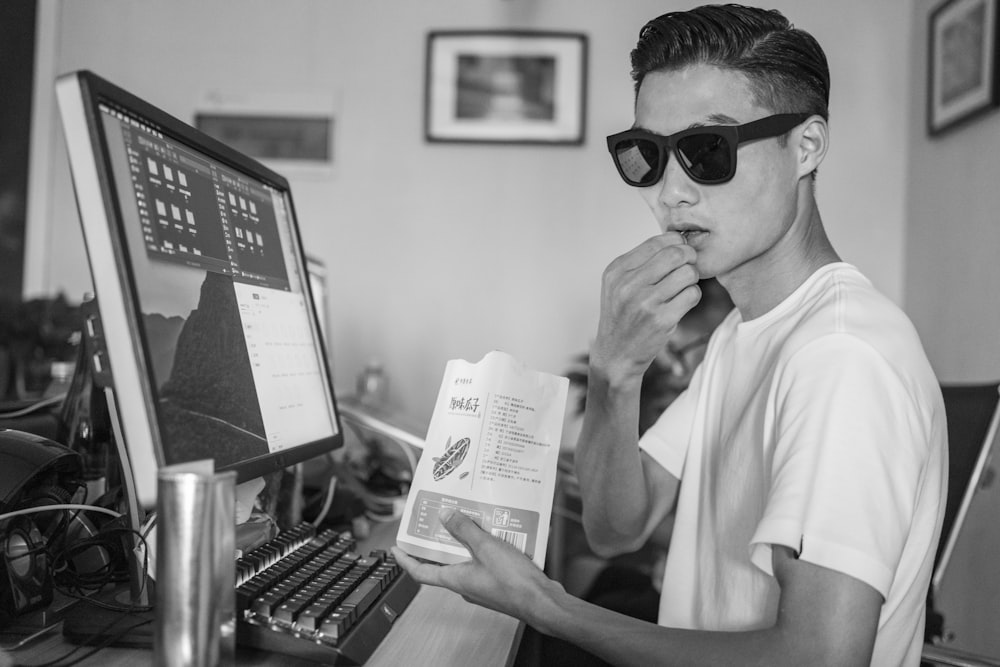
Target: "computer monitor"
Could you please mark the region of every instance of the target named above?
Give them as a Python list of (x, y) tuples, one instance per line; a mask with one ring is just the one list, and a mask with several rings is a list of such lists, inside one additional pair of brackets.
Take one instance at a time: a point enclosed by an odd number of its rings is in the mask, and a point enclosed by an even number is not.
[(325, 262), (317, 257), (306, 255), (308, 277), (324, 342), (329, 343), (327, 330), (328, 324), (328, 303), (327, 271)]
[(100, 331), (107, 357), (96, 362), (110, 365), (115, 406), (138, 501), (145, 510), (155, 507), (158, 469), (167, 465), (212, 458), (217, 470), (235, 470), (242, 482), (331, 451), (344, 443), (323, 338), (287, 179), (91, 72), (82, 71), (60, 76), (55, 86), (100, 318)]

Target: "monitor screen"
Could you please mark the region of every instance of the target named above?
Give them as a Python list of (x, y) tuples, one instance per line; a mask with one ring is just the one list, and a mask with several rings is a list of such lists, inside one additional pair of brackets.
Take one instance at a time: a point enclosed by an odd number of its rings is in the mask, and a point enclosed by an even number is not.
[(115, 407), (140, 504), (155, 507), (156, 473), (160, 466), (213, 458), (217, 470), (235, 469), (241, 482), (322, 454), (343, 443), (321, 328), (287, 182), (283, 177), (90, 72), (77, 72), (60, 77), (55, 85), (100, 317), (100, 329), (114, 386)]

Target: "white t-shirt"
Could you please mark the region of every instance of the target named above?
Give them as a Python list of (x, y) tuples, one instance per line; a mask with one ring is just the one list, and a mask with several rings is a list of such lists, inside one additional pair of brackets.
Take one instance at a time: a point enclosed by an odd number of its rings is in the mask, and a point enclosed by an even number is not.
[(735, 309), (717, 329), (690, 386), (643, 436), (639, 445), (681, 482), (660, 604), (659, 624), (672, 627), (713, 630), (746, 630), (770, 627), (775, 622), (779, 590), (772, 571), (771, 544), (790, 546), (803, 560), (856, 577), (884, 596), (872, 665), (918, 665), (923, 639), (924, 607), (943, 515), (947, 477), (947, 433), (941, 390), (910, 320), (852, 265), (836, 263), (824, 266), (772, 311), (745, 323)]

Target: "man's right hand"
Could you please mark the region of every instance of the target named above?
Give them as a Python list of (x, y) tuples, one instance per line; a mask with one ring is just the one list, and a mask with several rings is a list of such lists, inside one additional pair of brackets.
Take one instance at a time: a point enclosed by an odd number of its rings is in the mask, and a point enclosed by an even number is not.
[(654, 358), (665, 346), (670, 335), (680, 320), (700, 300), (699, 275), (695, 267), (696, 253), (677, 232), (667, 232), (648, 239), (635, 248), (612, 261), (603, 273), (600, 316), (597, 335), (591, 350), (590, 361), (591, 369), (601, 372), (612, 385), (631, 380), (638, 382)]

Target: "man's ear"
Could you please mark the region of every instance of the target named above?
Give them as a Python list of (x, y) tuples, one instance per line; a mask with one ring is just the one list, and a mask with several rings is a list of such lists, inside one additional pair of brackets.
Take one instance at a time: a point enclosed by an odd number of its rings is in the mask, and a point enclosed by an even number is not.
[(828, 127), (826, 120), (818, 115), (813, 115), (800, 128), (797, 133), (798, 141), (798, 152), (799, 174), (800, 178), (815, 171), (823, 160), (827, 151), (829, 142)]

